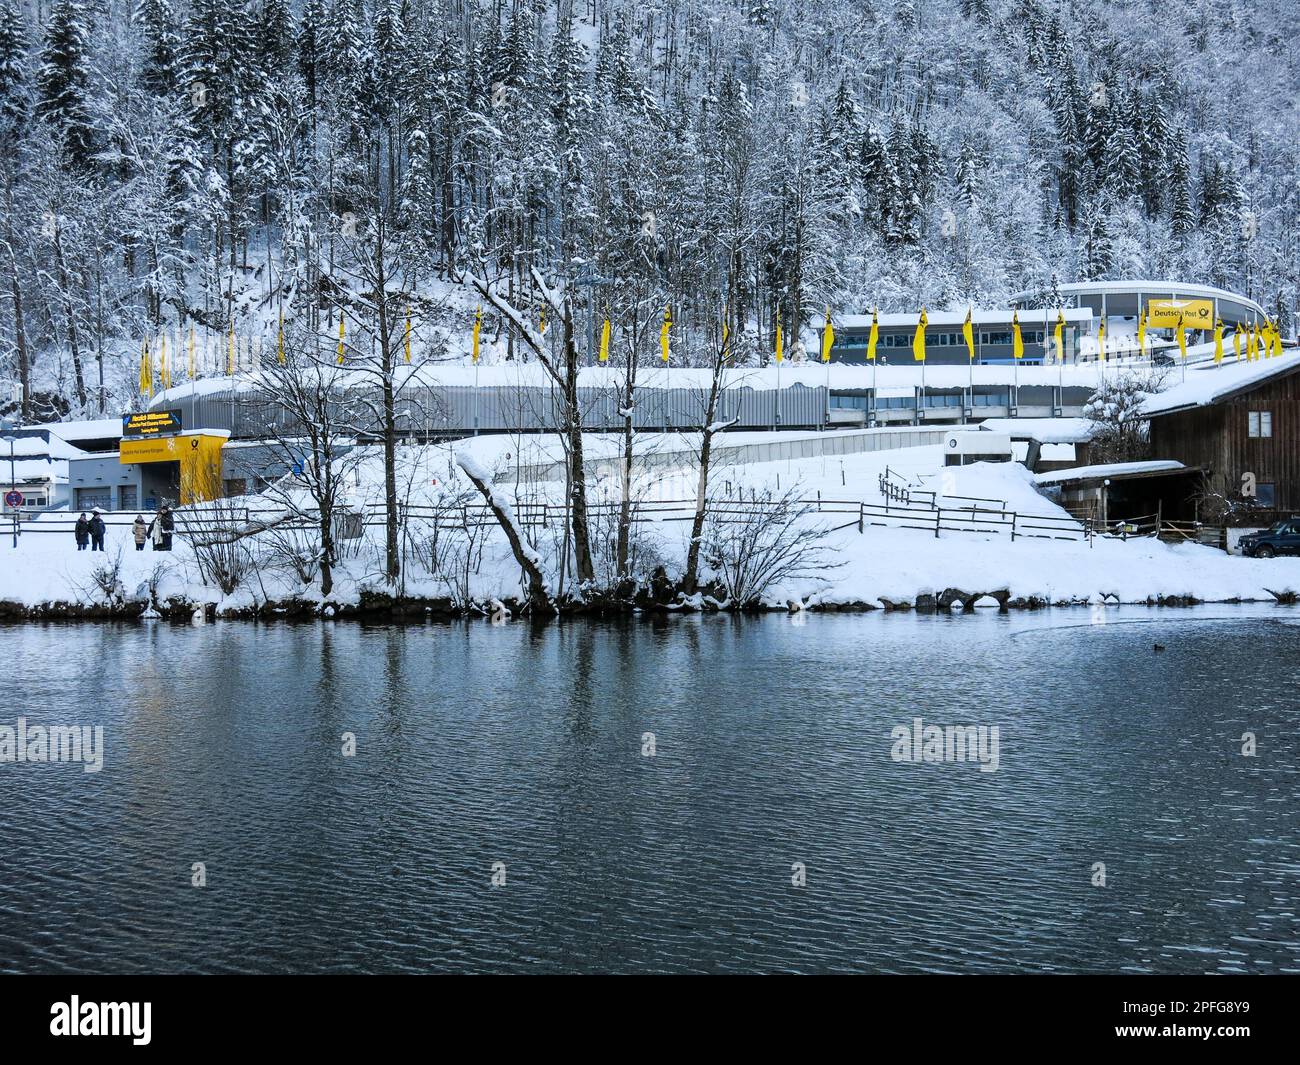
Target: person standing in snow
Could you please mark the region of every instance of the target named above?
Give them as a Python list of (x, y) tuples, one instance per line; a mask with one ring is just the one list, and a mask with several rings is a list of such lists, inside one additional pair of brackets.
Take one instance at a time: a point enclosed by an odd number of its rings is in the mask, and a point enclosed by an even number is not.
[(92, 552), (104, 552), (104, 540), (106, 529), (99, 508), (94, 508), (89, 524), (89, 533)]
[(74, 531), (74, 536), (78, 551), (84, 551), (87, 547), (89, 543), (89, 522), (87, 514), (83, 512), (76, 523)]
[(174, 514), (168, 504), (163, 504), (159, 517), (160, 522), (163, 532), (163, 543), (162, 550), (171, 552), (174, 527)]
[(163, 504), (148, 530), (152, 540), (153, 550), (158, 551), (171, 551), (174, 528), (174, 515), (167, 504)]
[(132, 526), (132, 533), (137, 551), (144, 551), (145, 542), (148, 538), (148, 527), (142, 516), (138, 514)]

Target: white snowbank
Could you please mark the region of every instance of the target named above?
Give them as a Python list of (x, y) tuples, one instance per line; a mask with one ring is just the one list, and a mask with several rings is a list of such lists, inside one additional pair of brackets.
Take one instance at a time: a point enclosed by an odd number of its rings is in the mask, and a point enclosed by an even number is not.
[[(1105, 596), (1129, 603), (1170, 596), (1192, 596), (1205, 600), (1271, 600), (1268, 589), (1300, 591), (1300, 559), (1249, 560), (1196, 544), (1172, 546), (1148, 539), (1072, 541), (981, 533), (881, 527), (867, 523), (859, 533), (855, 513), (834, 500), (880, 505), (879, 476), (885, 470), (916, 488), (937, 492), (946, 506), (971, 506), (958, 495), (1000, 500), (1016, 512), (1070, 521), (1065, 513), (1035, 491), (1033, 476), (1019, 464), (982, 463), (964, 467), (942, 467), (942, 449), (936, 446), (729, 467), (715, 471), (715, 482), (735, 496), (746, 487), (797, 487), (802, 498), (826, 504), (806, 522), (839, 527), (828, 541), (839, 567), (769, 591), (772, 601), (878, 602), (882, 599), (905, 600), (953, 586), (972, 593), (1006, 589), (1012, 597), (1099, 602)], [(0, 538), (0, 599), (32, 605), (56, 601), (103, 602), (92, 571), (121, 556), (121, 592), (128, 598), (145, 599), (152, 579), (162, 600), (174, 595), (233, 608), (291, 596), (320, 600), (318, 587), (305, 588), (267, 552), (253, 577), (229, 599), (201, 580), (192, 550), (180, 536), (173, 553), (135, 552), (127, 515), (109, 515), (108, 553), (77, 552), (70, 528), (47, 518), (27, 526), (15, 552)], [(413, 504), (444, 505), (473, 491), (461, 468), (492, 472), (497, 439), (447, 446), (399, 449), (400, 490)], [(690, 498), (694, 481), (686, 470), (659, 480), (657, 472), (641, 485), (649, 519), (637, 529), (671, 573), (679, 571), (686, 555), (689, 521), (658, 519), (653, 504)], [(490, 527), (480, 557), (469, 561), (466, 592), (480, 602), (518, 597), (521, 575), (502, 532)], [(336, 573), (335, 603), (355, 603), (367, 587), (385, 591), (381, 576), (383, 526), (367, 525), (363, 541), (349, 541)], [(523, 513), (522, 504), (562, 502), (563, 482), (518, 487), (500, 482), (492, 490), (513, 514)], [(449, 596), (446, 575), (434, 577), (413, 554), (406, 562), (406, 595)], [(549, 578), (556, 570), (556, 545), (562, 541), (558, 524), (545, 533), (525, 523), (521, 527)], [(382, 496), (378, 454), (367, 456), (348, 505), (377, 502)], [(616, 498), (617, 483), (593, 484), (592, 501)], [(236, 504), (270, 509), (268, 500), (251, 496)], [(442, 531), (442, 550), (454, 543), (455, 532)], [(36, 527), (59, 528), (55, 533), (36, 532)]]

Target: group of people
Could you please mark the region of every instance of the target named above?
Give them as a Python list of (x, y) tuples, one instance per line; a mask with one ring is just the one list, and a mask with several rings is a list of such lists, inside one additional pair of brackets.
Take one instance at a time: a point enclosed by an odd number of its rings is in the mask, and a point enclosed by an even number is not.
[[(146, 522), (143, 515), (138, 514), (131, 527), (136, 550), (143, 551), (146, 543), (151, 542), (154, 551), (171, 551), (175, 525), (174, 513), (165, 503), (151, 522)], [(103, 551), (106, 528), (100, 508), (94, 508), (89, 516), (83, 512), (75, 525), (74, 534), (78, 550)]]

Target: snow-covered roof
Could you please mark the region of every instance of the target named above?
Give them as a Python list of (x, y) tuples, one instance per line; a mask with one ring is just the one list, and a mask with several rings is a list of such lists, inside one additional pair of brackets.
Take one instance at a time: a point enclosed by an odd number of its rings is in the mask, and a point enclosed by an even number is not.
[(74, 443), (81, 440), (120, 438), (122, 434), (122, 424), (120, 418), (85, 420), (42, 424), (35, 428), (44, 429), (64, 440)]
[(1212, 404), (1277, 377), (1283, 376), (1300, 369), (1300, 352), (1292, 352), (1275, 358), (1251, 362), (1226, 361), (1220, 364), (1204, 363), (1188, 368), (1186, 380), (1148, 398), (1139, 409), (1138, 416), (1145, 418)]
[[(1010, 326), (1016, 311), (1011, 308), (1001, 309), (973, 309), (972, 324)], [(964, 323), (967, 311), (963, 309), (958, 311), (927, 311), (927, 328), (960, 326)], [(881, 313), (877, 317), (880, 328), (897, 327), (915, 328), (919, 320), (919, 310), (914, 312), (894, 313)], [(835, 329), (870, 329), (872, 314), (833, 315), (832, 322)], [(1067, 323), (1074, 324), (1091, 320), (1092, 314), (1089, 308), (1062, 307), (1061, 312)], [(1041, 323), (1041, 315), (1021, 310), (1020, 321), (1023, 327)], [(1055, 325), (1055, 308), (1048, 312), (1048, 326)]]
[[(786, 362), (783, 366), (739, 367), (725, 371), (725, 387), (764, 389), (802, 387), (842, 390), (896, 387), (909, 390), (924, 383), (933, 389), (973, 386), (1021, 386), (1060, 385), (1094, 388), (1107, 368), (1093, 361), (1057, 364), (968, 363), (965, 358), (948, 364), (914, 362), (910, 350), (892, 353), (890, 361), (877, 364), (834, 362), (826, 365), (814, 358), (800, 364)], [(473, 365), (468, 360), (426, 364), (398, 374), (396, 384), (398, 390), (412, 386), (501, 388), (550, 387), (552, 381), (537, 362)], [(156, 396), (150, 406), (156, 410), (184, 403), (192, 397), (226, 399), (232, 391), (254, 397), (259, 391), (259, 376), (245, 373), (237, 377), (217, 376), (177, 386)], [(708, 368), (641, 366), (637, 376), (637, 390), (673, 388), (708, 388), (712, 374)], [(580, 387), (617, 387), (623, 376), (618, 366), (587, 366), (579, 370)], [(361, 370), (351, 374), (338, 374), (337, 387), (375, 388), (373, 376)], [(274, 384), (268, 379), (262, 389)]]
[[(19, 436), (14, 440), (13, 454), (20, 457), (35, 458), (46, 458), (60, 460), (81, 457), (87, 453), (50, 433), (48, 442), (41, 436)], [(0, 445), (0, 460), (6, 458), (8, 453), (7, 445)]]
[(984, 420), (979, 427), (994, 432), (1008, 434), (1015, 438), (1029, 437), (1045, 444), (1079, 443), (1090, 439), (1094, 429), (1093, 423), (1084, 418), (1041, 418), (1007, 419), (996, 418)]
[[(66, 461), (43, 458), (18, 459), (13, 465), (12, 483), (16, 485), (28, 482), (49, 481), (56, 483), (68, 483), (68, 467)], [(0, 482), (10, 484), (10, 465), (5, 454), (0, 464)]]
[(1186, 469), (1183, 463), (1173, 460), (1151, 460), (1145, 461), (1104, 464), (1069, 468), (1041, 473), (1033, 475), (1035, 482), (1041, 485), (1111, 478), (1119, 478)]

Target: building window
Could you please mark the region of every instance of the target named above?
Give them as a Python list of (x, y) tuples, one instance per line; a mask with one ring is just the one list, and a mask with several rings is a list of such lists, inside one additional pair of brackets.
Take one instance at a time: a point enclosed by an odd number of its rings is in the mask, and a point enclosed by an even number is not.
[(1272, 438), (1272, 431), (1271, 412), (1265, 411), (1249, 411), (1248, 416), (1248, 437), (1253, 438)]
[(1259, 506), (1268, 509), (1275, 508), (1276, 502), (1275, 485), (1272, 483), (1257, 483), (1255, 501)]

